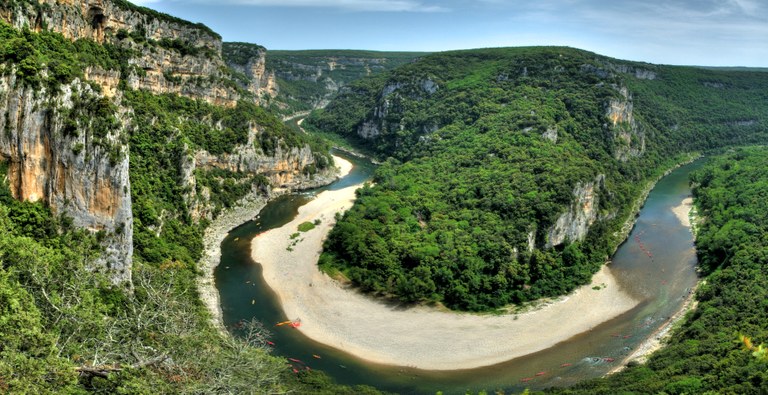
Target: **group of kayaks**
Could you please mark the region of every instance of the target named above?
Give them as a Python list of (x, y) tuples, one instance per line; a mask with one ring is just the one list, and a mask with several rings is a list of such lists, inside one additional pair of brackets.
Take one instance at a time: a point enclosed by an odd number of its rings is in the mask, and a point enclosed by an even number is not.
[[(540, 371), (533, 376), (531, 377), (527, 377), (520, 379), (520, 382), (525, 383), (527, 383), (539, 377), (545, 376), (545, 375), (549, 373), (550, 372), (544, 371)], [(614, 358), (608, 357), (605, 357), (601, 358), (595, 358), (600, 361), (607, 362), (614, 362), (615, 360)], [(573, 366), (573, 364), (571, 363), (564, 363), (560, 365), (560, 368), (565, 368)]]
[[(294, 373), (298, 373), (303, 370), (310, 371), (312, 370), (305, 362), (299, 359), (290, 357), (287, 358), (290, 367)], [(286, 325), (295, 328), (301, 327), (301, 320), (297, 318), (298, 319), (292, 320), (288, 320), (279, 322), (274, 326), (284, 326)], [(320, 355), (316, 354), (312, 354), (312, 357), (316, 359), (323, 359)], [(273, 342), (267, 341), (268, 345), (274, 346), (275, 344)]]
[[(520, 382), (525, 383), (535, 379), (535, 378), (544, 376), (549, 372), (545, 371), (540, 371), (533, 376), (531, 377), (526, 377), (521, 379)], [(562, 368), (564, 368), (572, 366), (572, 363), (564, 363), (559, 366)]]
[(278, 326), (289, 325), (290, 327), (297, 328), (301, 326), (301, 320), (297, 318), (298, 319), (293, 320), (289, 320), (280, 322), (275, 325), (276, 326)]
[(641, 250), (642, 251), (652, 260), (653, 260), (653, 256), (651, 252), (646, 248), (642, 242), (641, 243), (640, 236), (646, 231), (644, 231), (639, 234), (635, 235), (634, 238), (636, 242), (639, 246)]
[[(299, 359), (290, 357), (286, 359), (289, 361), (289, 366), (294, 373), (298, 373), (303, 370), (309, 371), (313, 370), (307, 365), (307, 363)], [(312, 354), (312, 357), (316, 359), (322, 359), (321, 355), (316, 354)]]

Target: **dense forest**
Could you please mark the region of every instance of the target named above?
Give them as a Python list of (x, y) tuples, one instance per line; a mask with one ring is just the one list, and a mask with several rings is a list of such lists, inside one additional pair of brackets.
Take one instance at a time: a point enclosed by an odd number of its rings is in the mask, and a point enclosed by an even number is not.
[(363, 77), (384, 72), (412, 62), (427, 53), (411, 52), (389, 52), (354, 50), (270, 50), (255, 44), (236, 42), (224, 42), (222, 55), (228, 64), (243, 65), (265, 54), (265, 72), (274, 79), (277, 86), (277, 96), (266, 100), (265, 105), (280, 114), (289, 115), (322, 107), (344, 86)]
[[(621, 230), (647, 183), (692, 153), (725, 145), (766, 141), (768, 73), (729, 72), (625, 62), (570, 48), (548, 47), (472, 50), (434, 54), (390, 72), (352, 83), (324, 110), (315, 111), (306, 123), (311, 129), (338, 133), (386, 162), (377, 170), (374, 185), (359, 191), (359, 199), (336, 226), (327, 240), (320, 266), (329, 273), (341, 272), (364, 290), (410, 302), (440, 303), (457, 310), (486, 310), (565, 293), (586, 282), (623, 238)], [(578, 222), (590, 224), (588, 233)]]
[(717, 393), (749, 394), (768, 393), (768, 358), (759, 352), (760, 345), (768, 343), (768, 243), (765, 236), (768, 230), (768, 148), (739, 148), (723, 156), (711, 159), (706, 166), (691, 176), (695, 200), (701, 219), (696, 239), (697, 251), (703, 278), (696, 295), (698, 305), (672, 333), (665, 347), (655, 353), (645, 365), (631, 367), (607, 378), (589, 381), (568, 389), (552, 390), (553, 394), (586, 394), (644, 393), (688, 394)]
[[(492, 49), (424, 55), (357, 51), (274, 51), (266, 69), (277, 73), (286, 107), (262, 108), (241, 88), (237, 105), (222, 107), (180, 96), (129, 89), (126, 80), (147, 71), (129, 61), (139, 49), (165, 48), (185, 56), (219, 57), (218, 53), (174, 40), (151, 40), (139, 32), (117, 31), (103, 45), (88, 39), (70, 40), (55, 32), (17, 29), (0, 22), (0, 72), (42, 95), (56, 96), (62, 87), (84, 77), (89, 66), (119, 73), (118, 99), (105, 99), (95, 83), (64, 112), (54, 100), (44, 103), (66, 126), (62, 133), (86, 134), (93, 145), (108, 150), (114, 162), (129, 153), (135, 256), (131, 289), (117, 288), (98, 261), (105, 232), (78, 229), (67, 215), (55, 214), (41, 202), (17, 202), (9, 189), (7, 163), (0, 164), (0, 393), (259, 393), (378, 394), (374, 388), (338, 386), (318, 371), (291, 372), (284, 359), (269, 354), (269, 331), (256, 321), (243, 324), (234, 337), (218, 332), (200, 301), (196, 285), (207, 217), (194, 218), (187, 195), (209, 190), (213, 218), (250, 193), (267, 191), (269, 182), (264, 175), (221, 169), (195, 169), (193, 189), (183, 183), (185, 160), (195, 151), (226, 155), (248, 142), (251, 125), (259, 125), (252, 147), (265, 155), (298, 147), (311, 147), (315, 165), (303, 169), (307, 175), (330, 165), (327, 143), (284, 126), (277, 114), (314, 108), (333, 89), (343, 86), (337, 99), (307, 121), (310, 129), (337, 133), (384, 160), (372, 184), (360, 190), (358, 202), (341, 220), (329, 238), (320, 264), (325, 270), (344, 274), (366, 290), (412, 302), (439, 303), (455, 309), (482, 311), (563, 293), (587, 281), (622, 237), (621, 229), (647, 184), (693, 152), (724, 146), (765, 142), (768, 113), (768, 73), (658, 66), (620, 61), (569, 48)], [(697, 295), (700, 304), (661, 353), (644, 366), (633, 367), (608, 379), (588, 382), (562, 393), (664, 392), (669, 393), (725, 392), (766, 393), (767, 365), (758, 350), (768, 341), (764, 266), (768, 152), (763, 149), (738, 149), (694, 175), (696, 200), (705, 218), (697, 240), (705, 281)], [(564, 211), (582, 212), (585, 206), (573, 203), (575, 193), (591, 197), (593, 224), (587, 233), (554, 231)], [(219, 36), (208, 28), (120, 0), (114, 5)], [(207, 81), (238, 88), (238, 73), (221, 69), (222, 76)], [(11, 0), (2, 6), (53, 7), (30, 0)], [(107, 136), (126, 124), (125, 134), (115, 141)], [(327, 65), (340, 59), (357, 59), (341, 68)], [(75, 156), (90, 148), (75, 144), (71, 149)]]
[[(101, 243), (106, 233), (76, 229), (67, 215), (55, 215), (41, 202), (20, 202), (11, 197), (5, 163), (0, 172), (0, 393), (279, 393), (290, 391), (321, 393), (376, 393), (371, 388), (336, 386), (319, 372), (291, 373), (283, 359), (270, 355), (266, 341), (270, 333), (257, 323), (245, 325), (239, 337), (224, 336), (214, 327), (197, 293), (198, 261), (202, 252), (202, 237), (207, 220), (195, 221), (190, 215), (181, 178), (180, 161), (194, 149), (203, 149), (213, 154), (226, 153), (247, 141), (249, 125), (258, 124), (261, 132), (255, 142), (263, 153), (308, 145), (314, 148), (318, 166), (329, 166), (328, 145), (289, 129), (272, 113), (245, 100), (230, 109), (174, 95), (159, 95), (130, 89), (122, 83), (119, 103), (86, 94), (76, 98), (71, 111), (62, 111), (65, 133), (87, 133), (94, 144), (109, 148), (127, 144), (130, 152), (135, 244), (132, 289), (114, 286), (107, 270), (96, 263), (103, 250)], [(0, 21), (0, 73), (12, 73), (24, 85), (55, 96), (60, 87), (84, 76), (84, 70), (91, 65), (120, 72), (121, 80), (141, 71), (126, 61), (132, 54), (131, 45), (99, 44), (86, 38), (72, 41), (50, 31), (17, 30)], [(197, 170), (198, 187), (209, 187), (215, 194), (212, 203), (220, 210), (233, 205), (239, 198), (266, 183), (263, 177), (242, 172)], [(122, 141), (112, 141), (104, 137), (121, 122), (124, 108), (130, 108), (128, 122), (132, 127)], [(76, 145), (71, 148), (75, 154), (91, 148)]]

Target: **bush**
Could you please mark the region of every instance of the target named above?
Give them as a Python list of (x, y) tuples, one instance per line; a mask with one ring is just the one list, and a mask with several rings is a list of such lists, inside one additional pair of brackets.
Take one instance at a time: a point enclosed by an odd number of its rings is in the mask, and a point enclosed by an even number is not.
[(298, 230), (301, 232), (307, 232), (315, 228), (315, 224), (311, 222), (304, 222), (298, 225)]

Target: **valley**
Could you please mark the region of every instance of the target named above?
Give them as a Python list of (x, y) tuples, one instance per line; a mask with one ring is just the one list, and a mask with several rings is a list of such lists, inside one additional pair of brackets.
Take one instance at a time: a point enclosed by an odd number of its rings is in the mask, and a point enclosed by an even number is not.
[[(763, 148), (768, 138), (768, 74), (764, 69), (676, 66), (621, 60), (568, 46), (538, 46), (423, 52), (340, 50), (277, 51), (245, 42), (226, 42), (210, 28), (122, 0), (9, 0), (0, 4), (0, 304), (0, 393), (329, 393), (535, 391), (566, 393), (664, 392), (669, 393), (762, 392), (768, 380), (758, 345), (767, 342), (761, 301)], [(664, 326), (669, 338), (642, 364), (629, 355)], [(690, 193), (699, 216), (691, 231), (673, 212)], [(348, 157), (333, 146), (365, 153), (371, 160)], [(692, 310), (669, 326), (684, 304)]]

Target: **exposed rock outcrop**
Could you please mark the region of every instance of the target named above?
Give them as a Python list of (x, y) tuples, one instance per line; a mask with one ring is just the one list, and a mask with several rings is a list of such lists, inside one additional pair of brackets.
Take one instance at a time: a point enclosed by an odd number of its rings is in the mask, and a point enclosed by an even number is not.
[(548, 230), (547, 237), (546, 248), (550, 248), (554, 246), (561, 245), (567, 241), (571, 242), (583, 240), (586, 236), (590, 226), (598, 219), (598, 191), (604, 187), (605, 176), (601, 174), (597, 176), (594, 180), (586, 183), (581, 182), (577, 183), (573, 191), (574, 198), (567, 212), (560, 216), (553, 227)]
[(114, 116), (118, 121), (117, 128), (108, 131), (105, 137), (95, 137), (88, 125), (78, 124), (77, 131), (68, 131), (64, 113), (79, 111), (75, 102), (90, 98), (98, 100), (100, 94), (92, 90), (90, 86), (77, 80), (61, 88), (61, 93), (55, 94), (44, 90), (35, 90), (25, 85), (11, 73), (0, 78), (0, 105), (5, 111), (0, 112), (0, 141), (0, 157), (8, 166), (9, 183), (13, 196), (19, 200), (40, 201), (47, 203), (55, 214), (65, 214), (73, 219), (74, 225), (95, 231), (104, 231), (106, 250), (101, 259), (103, 264), (110, 269), (113, 280), (117, 283), (130, 282), (131, 277), (133, 216), (132, 218), (128, 149), (122, 143), (127, 117), (118, 111)]
[[(101, 43), (108, 43), (131, 49), (135, 55), (128, 62), (135, 67), (126, 75), (122, 76), (132, 89), (147, 89), (155, 93), (176, 93), (218, 105), (234, 106), (239, 98), (237, 91), (228, 84), (221, 84), (220, 80), (230, 78), (221, 57), (221, 37), (203, 26), (139, 7), (122, 7), (109, 0), (26, 0), (13, 4), (0, 5), (0, 18), (20, 29), (26, 26), (38, 31), (45, 29), (57, 32), (72, 40), (86, 38)], [(115, 71), (106, 71), (93, 68), (86, 73), (107, 91), (112, 93), (120, 81), (120, 74)]]
[(548, 128), (542, 135), (542, 137), (552, 142), (552, 143), (556, 143), (558, 138), (558, 131), (556, 127), (552, 128)]
[[(259, 103), (264, 104), (278, 95), (279, 89), (277, 84), (275, 72), (272, 70), (268, 71), (266, 67), (266, 56), (267, 52), (265, 48), (253, 45), (243, 44), (246, 47), (242, 49), (233, 48), (232, 51), (245, 52), (236, 57), (234, 55), (228, 58), (227, 64), (236, 71), (242, 73), (247, 77), (248, 81), (247, 89), (256, 97)], [(249, 50), (253, 48), (257, 50)]]
[[(376, 105), (371, 114), (357, 129), (357, 135), (364, 139), (374, 139), (387, 132), (393, 132), (399, 130), (403, 130), (410, 127), (420, 130), (425, 134), (419, 137), (422, 137), (439, 129), (439, 125), (433, 121), (416, 125), (406, 125), (404, 120), (400, 113), (395, 116), (390, 116), (392, 109), (397, 112), (401, 111), (398, 103), (402, 97), (408, 97), (417, 99), (435, 94), (439, 90), (439, 86), (430, 78), (424, 78), (409, 82), (391, 82), (384, 86), (380, 94)], [(396, 124), (389, 121), (390, 118), (400, 120)]]
[(311, 176), (305, 174), (305, 169), (316, 162), (314, 154), (308, 146), (286, 150), (280, 146), (276, 147), (275, 152), (269, 155), (257, 148), (256, 137), (260, 132), (259, 126), (252, 126), (249, 132), (248, 142), (235, 148), (232, 153), (226, 153), (219, 155), (214, 155), (204, 150), (198, 151), (189, 150), (183, 159), (181, 164), (182, 176), (182, 183), (189, 192), (184, 198), (191, 208), (192, 217), (196, 219), (214, 219), (214, 208), (210, 202), (210, 191), (204, 187), (199, 193), (196, 187), (195, 171), (199, 169), (206, 170), (219, 169), (250, 174), (262, 175), (268, 179), (270, 186), (265, 186), (266, 190), (259, 191), (257, 185), (252, 186), (254, 195), (260, 194), (269, 194), (273, 188), (281, 189), (300, 190), (325, 184), (333, 180), (333, 169)]
[(610, 100), (607, 107), (606, 116), (610, 122), (608, 126), (612, 134), (614, 154), (615, 158), (623, 162), (628, 160), (633, 157), (641, 156), (645, 151), (646, 147), (645, 134), (640, 126), (634, 118), (633, 109), (634, 108), (631, 95), (626, 87), (620, 87), (619, 92), (622, 98)]

